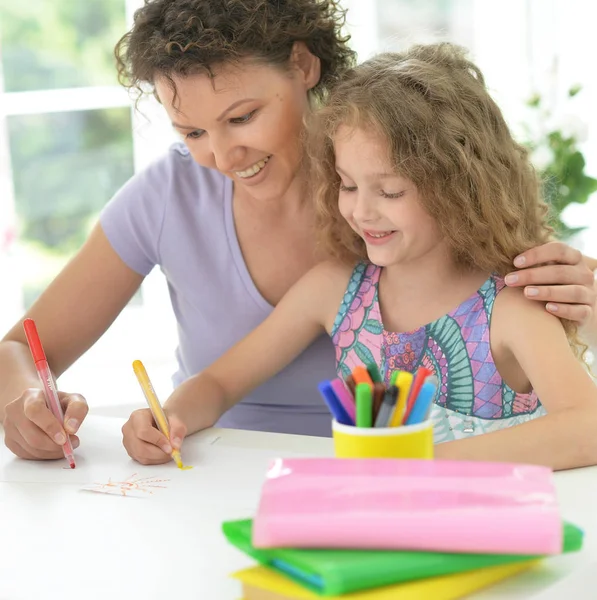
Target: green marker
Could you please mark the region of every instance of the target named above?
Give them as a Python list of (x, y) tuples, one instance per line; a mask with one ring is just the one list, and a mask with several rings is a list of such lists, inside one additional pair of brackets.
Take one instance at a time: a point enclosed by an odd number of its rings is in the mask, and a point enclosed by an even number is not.
[(375, 363), (371, 363), (366, 365), (366, 367), (369, 374), (374, 384), (375, 383), (383, 383), (383, 382), (379, 369)]
[(372, 388), (370, 384), (365, 383), (361, 383), (356, 386), (355, 394), (356, 396), (356, 427), (372, 427)]
[(395, 370), (397, 371), (393, 371), (390, 378), (390, 386), (396, 385), (397, 379), (400, 372), (400, 370)]

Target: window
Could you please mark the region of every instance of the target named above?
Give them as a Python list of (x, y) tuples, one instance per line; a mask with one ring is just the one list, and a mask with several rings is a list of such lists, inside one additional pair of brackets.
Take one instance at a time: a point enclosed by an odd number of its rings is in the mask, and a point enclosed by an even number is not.
[(2, 195), (0, 213), (8, 216), (3, 222), (4, 251), (17, 263), (21, 281), (11, 283), (11, 288), (20, 288), (22, 305), (27, 308), (83, 242), (91, 225), (104, 204), (133, 172), (133, 159), (130, 106), (125, 93), (117, 87), (112, 56), (113, 42), (126, 25), (124, 0), (107, 0), (85, 3), (74, 3), (69, 0), (4, 2), (2, 9), (0, 46), (3, 81), (1, 145), (8, 158), (4, 161), (2, 173), (3, 187), (11, 192)]
[[(165, 150), (175, 135), (151, 99), (142, 103), (142, 115), (134, 111), (128, 93), (118, 84), (113, 53), (115, 43), (128, 28), (133, 11), (144, 3), (140, 0), (89, 0), (83, 3), (70, 0), (30, 0), (26, 2), (0, 0), (0, 274), (3, 285), (0, 297), (0, 331), (5, 332), (34, 301), (83, 243), (103, 206), (126, 180)], [(173, 351), (176, 331), (173, 325), (167, 295), (158, 272), (147, 278), (138, 294), (102, 340), (61, 380), (61, 387), (80, 391), (97, 405), (122, 400), (114, 397), (113, 387), (127, 389), (131, 359), (144, 358), (157, 374), (157, 388), (164, 388), (173, 369)], [(101, 383), (95, 375), (99, 368), (127, 374)], [(148, 356), (137, 354), (149, 346)], [(131, 392), (138, 393), (133, 379)], [(152, 321), (151, 332), (145, 325)]]

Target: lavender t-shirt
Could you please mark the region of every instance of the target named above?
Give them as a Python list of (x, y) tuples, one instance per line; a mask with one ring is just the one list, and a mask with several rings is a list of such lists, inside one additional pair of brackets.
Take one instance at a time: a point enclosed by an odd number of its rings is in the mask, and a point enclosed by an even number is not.
[[(204, 168), (195, 163), (183, 143), (172, 145), (167, 155), (136, 175), (120, 189), (100, 215), (101, 225), (113, 248), (130, 268), (145, 277), (157, 264), (165, 275), (178, 326), (179, 344), (176, 353), (179, 368), (172, 378), (175, 386), (209, 365), (264, 320), (273, 309), (256, 288), (246, 267), (236, 235), (232, 209), (232, 182), (217, 171)], [(317, 382), (333, 377), (335, 372), (335, 355), (331, 340), (325, 335), (319, 338), (287, 368), (255, 390), (221, 418), (217, 426), (245, 429), (313, 435), (331, 435), (330, 415), (317, 392)]]

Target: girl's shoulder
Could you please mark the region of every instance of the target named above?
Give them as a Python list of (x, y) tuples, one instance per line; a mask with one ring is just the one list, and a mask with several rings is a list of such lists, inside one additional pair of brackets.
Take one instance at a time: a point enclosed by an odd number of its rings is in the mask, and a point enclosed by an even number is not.
[(495, 299), (491, 319), (491, 334), (492, 342), (496, 347), (503, 346), (511, 347), (513, 342), (523, 336), (549, 329), (562, 329), (562, 325), (559, 319), (545, 309), (544, 303), (532, 300), (525, 296), (523, 289), (507, 287), (505, 284), (499, 287)]
[(304, 298), (304, 304), (311, 306), (328, 333), (332, 330), (339, 304), (340, 305), (351, 280), (351, 276), (354, 270), (354, 266), (334, 260), (324, 260), (311, 269), (296, 285), (300, 289), (299, 293)]
[(354, 265), (347, 264), (333, 259), (327, 259), (319, 263), (309, 271), (305, 278), (309, 280), (309, 285), (315, 287), (329, 291), (334, 290), (340, 290), (344, 291), (355, 269)]

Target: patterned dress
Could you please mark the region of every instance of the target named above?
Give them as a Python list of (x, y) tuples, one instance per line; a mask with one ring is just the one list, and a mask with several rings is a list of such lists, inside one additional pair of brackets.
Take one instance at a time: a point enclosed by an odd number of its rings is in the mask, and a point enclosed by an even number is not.
[(490, 323), (494, 300), (505, 284), (501, 278), (490, 276), (476, 293), (446, 315), (414, 331), (403, 333), (388, 332), (384, 328), (381, 318), (378, 296), (378, 283), (382, 268), (368, 263), (360, 263), (354, 269), (333, 327), (332, 338), (335, 346), (338, 376), (345, 378), (355, 366), (374, 362), (380, 366), (387, 385), (392, 372), (397, 369), (413, 372), (420, 366), (430, 369), (438, 378), (439, 386), (431, 413), (431, 418), (434, 424), (434, 440), (438, 443), (488, 432), (525, 422), (546, 413), (535, 393), (518, 394), (504, 382), (496, 368), (489, 343)]

